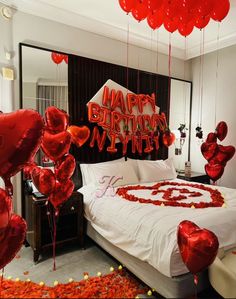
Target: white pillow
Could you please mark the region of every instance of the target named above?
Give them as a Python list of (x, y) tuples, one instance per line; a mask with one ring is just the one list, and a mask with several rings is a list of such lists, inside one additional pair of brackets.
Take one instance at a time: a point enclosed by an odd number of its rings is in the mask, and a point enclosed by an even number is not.
[(154, 182), (163, 180), (167, 180), (174, 179), (177, 177), (177, 173), (176, 173), (172, 158), (165, 160), (149, 161), (151, 160), (139, 160), (137, 161), (138, 165), (140, 182)]
[(102, 180), (104, 176), (108, 176), (112, 177), (113, 176), (117, 178), (122, 177), (123, 178), (118, 180), (114, 179), (113, 180), (113, 186), (117, 186), (133, 184), (138, 184), (139, 182), (138, 178), (133, 168), (133, 164), (128, 161), (122, 161), (124, 162), (106, 163), (90, 164), (88, 168), (88, 171), (90, 176), (91, 182), (93, 182), (98, 185)]
[(122, 157), (122, 158), (110, 161), (103, 162), (97, 163), (93, 163), (88, 164), (84, 163), (85, 164), (80, 164), (80, 166), (82, 177), (82, 183), (83, 185), (87, 185), (93, 181), (94, 181), (94, 178), (93, 173), (91, 178), (91, 172), (90, 170), (92, 166), (93, 167), (99, 165), (108, 165), (108, 164), (120, 162), (125, 161), (124, 157)]

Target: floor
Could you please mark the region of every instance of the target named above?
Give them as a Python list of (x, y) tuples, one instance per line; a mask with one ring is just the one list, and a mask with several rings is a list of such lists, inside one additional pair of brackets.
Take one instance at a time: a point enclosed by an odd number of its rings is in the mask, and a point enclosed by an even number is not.
[[(33, 261), (32, 249), (29, 247), (23, 247), (14, 260), (9, 264), (8, 264), (4, 270), (4, 276), (7, 277), (11, 276), (13, 280), (17, 278), (21, 280), (32, 279), (30, 280), (38, 283), (42, 281), (48, 285), (53, 285), (55, 281), (66, 283), (71, 278), (78, 281), (84, 278), (84, 272), (88, 272), (90, 276), (96, 276), (98, 272), (105, 274), (110, 272), (110, 267), (117, 268), (119, 263), (97, 246), (91, 240), (87, 240), (86, 245), (86, 250), (79, 249), (75, 246), (58, 250), (56, 257), (56, 271), (53, 271), (53, 260), (50, 252), (44, 254), (36, 265)], [(209, 298), (219, 299), (221, 298), (212, 288), (198, 295), (198, 299)], [(155, 298), (159, 299), (164, 298), (159, 295), (158, 294)]]

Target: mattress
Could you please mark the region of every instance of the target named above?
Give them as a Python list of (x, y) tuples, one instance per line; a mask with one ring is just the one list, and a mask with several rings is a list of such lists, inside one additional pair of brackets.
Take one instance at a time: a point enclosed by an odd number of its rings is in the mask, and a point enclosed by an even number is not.
[[(214, 207), (202, 209), (196, 209), (180, 207), (174, 207), (158, 206), (148, 203), (131, 202), (115, 194), (106, 194), (99, 198), (95, 195), (99, 187), (93, 184), (88, 184), (77, 190), (84, 195), (85, 216), (91, 223), (94, 229), (106, 239), (114, 245), (139, 259), (148, 263), (164, 275), (172, 277), (187, 273), (188, 270), (182, 261), (178, 248), (177, 241), (177, 228), (180, 222), (184, 220), (189, 220), (201, 227), (206, 228), (214, 232), (217, 236), (219, 240), (220, 248), (228, 249), (236, 245), (236, 190), (222, 187), (211, 186), (216, 188), (221, 192), (225, 199), (225, 203), (224, 207)], [(160, 194), (152, 196), (150, 190), (132, 190), (131, 194), (144, 198), (160, 199)], [(211, 200), (208, 193), (201, 190), (202, 196), (198, 198), (194, 198), (194, 202)], [(192, 191), (200, 191), (190, 187), (187, 188)], [(145, 183), (145, 186), (150, 186), (155, 183)], [(183, 182), (180, 180), (176, 179), (170, 181)], [(193, 199), (187, 199), (182, 201), (188, 202)]]

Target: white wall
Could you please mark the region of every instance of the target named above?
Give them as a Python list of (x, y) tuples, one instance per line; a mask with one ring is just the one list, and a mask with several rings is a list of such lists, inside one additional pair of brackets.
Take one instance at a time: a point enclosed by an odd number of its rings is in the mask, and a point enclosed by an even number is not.
[[(62, 51), (108, 62), (126, 66), (127, 64), (127, 45), (125, 43), (68, 26), (38, 17), (37, 17), (17, 11), (14, 15), (12, 23), (4, 20), (0, 17), (0, 36), (1, 60), (3, 55), (2, 49), (7, 45), (11, 50), (15, 51), (14, 64), (16, 71), (16, 79), (14, 82), (14, 97), (10, 100), (14, 110), (19, 108), (19, 62), (18, 47), (20, 42), (22, 42)], [(156, 72), (156, 53), (148, 50), (129, 45), (129, 49), (128, 66), (135, 68), (153, 72)], [(172, 77), (184, 78), (184, 65), (183, 60), (172, 58)], [(168, 55), (159, 54), (158, 73), (168, 75)], [(21, 194), (20, 179), (18, 174), (15, 195), (17, 199), (17, 210), (19, 214), (21, 209), (20, 200)], [(186, 63), (185, 74), (186, 79), (190, 79), (190, 72), (189, 63)]]
[[(209, 132), (214, 132), (216, 126), (219, 121), (226, 121), (229, 129), (228, 134), (224, 141), (221, 143), (224, 145), (232, 145), (236, 147), (236, 136), (235, 132), (236, 128), (236, 110), (235, 106), (236, 102), (236, 46), (232, 46), (219, 51), (219, 61), (217, 87), (216, 86), (216, 76), (217, 52), (212, 53), (204, 56), (203, 87), (203, 102), (202, 125), (205, 138)], [(192, 134), (191, 155), (192, 169), (196, 171), (203, 172), (206, 161), (201, 155), (199, 142), (195, 136), (195, 129), (198, 123), (199, 99), (199, 84), (200, 58), (192, 59), (193, 102), (192, 111)], [(236, 156), (234, 156), (232, 160), (230, 160), (225, 168), (225, 171), (221, 179), (218, 183), (225, 186), (236, 188), (236, 177), (235, 173), (236, 165)], [(216, 96), (216, 89), (217, 91), (217, 99)]]

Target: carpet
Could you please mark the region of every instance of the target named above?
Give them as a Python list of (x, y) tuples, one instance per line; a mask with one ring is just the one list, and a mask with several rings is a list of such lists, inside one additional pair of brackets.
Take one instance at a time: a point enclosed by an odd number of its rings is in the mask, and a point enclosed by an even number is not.
[(102, 275), (99, 272), (97, 277), (91, 277), (86, 273), (84, 273), (84, 279), (78, 282), (72, 281), (65, 284), (60, 284), (55, 282), (53, 287), (47, 286), (42, 282), (38, 284), (30, 281), (14, 281), (10, 279), (3, 279), (0, 283), (0, 298), (134, 298), (142, 294), (147, 294), (148, 288), (142, 285), (132, 276), (123, 269), (119, 270), (116, 270), (111, 273), (106, 275)]

